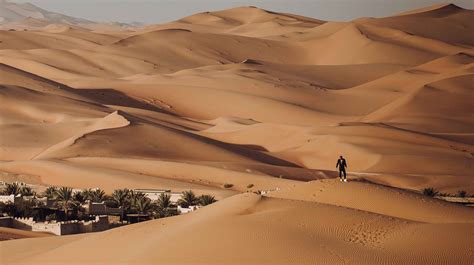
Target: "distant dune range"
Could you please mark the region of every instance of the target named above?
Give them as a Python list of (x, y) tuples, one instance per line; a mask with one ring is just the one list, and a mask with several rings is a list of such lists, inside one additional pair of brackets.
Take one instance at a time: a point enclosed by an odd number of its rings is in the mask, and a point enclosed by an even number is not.
[[(2, 264), (19, 262), (40, 264), (71, 263), (213, 264), (468, 264), (472, 257), (472, 210), (389, 187), (418, 190), (429, 186), (450, 194), (462, 189), (474, 194), (474, 11), (447, 4), (385, 18), (363, 18), (348, 22), (331, 22), (248, 7), (196, 14), (170, 23), (139, 28), (98, 24), (66, 18), (59, 21), (43, 16), (40, 21), (10, 16), (0, 32), (0, 171), (35, 176), (39, 184), (78, 187), (100, 187), (109, 192), (117, 188), (166, 188), (178, 191), (192, 189), (199, 193), (211, 193), (223, 201), (190, 215), (135, 225), (98, 234), (13, 241), (0, 244)], [(336, 158), (342, 154), (348, 159), (350, 177), (367, 180), (343, 185), (334, 181)], [(246, 191), (249, 184), (253, 184), (252, 190), (276, 190), (268, 197), (235, 193)], [(233, 190), (222, 189), (225, 183), (234, 184)], [(260, 253), (250, 251), (260, 246)], [(89, 251), (95, 255), (81, 255)]]

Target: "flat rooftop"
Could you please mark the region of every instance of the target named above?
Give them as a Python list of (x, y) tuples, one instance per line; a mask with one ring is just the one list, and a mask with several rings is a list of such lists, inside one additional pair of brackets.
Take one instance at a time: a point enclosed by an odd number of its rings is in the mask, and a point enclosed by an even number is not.
[(134, 189), (134, 191), (146, 193), (156, 193), (171, 192), (171, 190), (167, 189)]

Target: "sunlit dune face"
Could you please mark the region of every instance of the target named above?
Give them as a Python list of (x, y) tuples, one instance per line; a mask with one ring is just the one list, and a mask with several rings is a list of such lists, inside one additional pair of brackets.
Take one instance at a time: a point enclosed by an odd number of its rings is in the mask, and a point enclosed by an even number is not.
[[(39, 11), (31, 6), (16, 5), (1, 24), (0, 45), (0, 181), (22, 181), (42, 190), (49, 186), (103, 189), (108, 195), (118, 189), (161, 189), (176, 192), (191, 190), (198, 195), (210, 194), (220, 201), (189, 214), (130, 225), (98, 233), (16, 240), (0, 243), (2, 264), (52, 264), (57, 263), (106, 264), (469, 264), (473, 213), (467, 200), (445, 194), (474, 193), (472, 95), (474, 80), (474, 12), (454, 5), (443, 5), (382, 18), (363, 18), (345, 22), (334, 22), (253, 7), (242, 7), (196, 14), (163, 24), (140, 25), (100, 23)], [(26, 238), (39, 236), (29, 231), (0, 230), (0, 238)], [(459, 203), (448, 203), (419, 193), (427, 188), (440, 197), (456, 198)], [(337, 177), (346, 169), (347, 183)], [(27, 20), (15, 14), (31, 14)]]

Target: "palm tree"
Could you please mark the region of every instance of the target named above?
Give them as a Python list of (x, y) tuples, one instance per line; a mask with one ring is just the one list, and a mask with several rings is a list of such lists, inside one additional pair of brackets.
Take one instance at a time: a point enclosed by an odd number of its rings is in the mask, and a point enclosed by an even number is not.
[(141, 192), (137, 192), (133, 190), (128, 190), (128, 195), (126, 199), (127, 203), (125, 204), (131, 208), (128, 209), (132, 209), (138, 213), (138, 222), (139, 220), (139, 215), (142, 214), (148, 213), (152, 210), (153, 206), (150, 199), (146, 197), (146, 195), (145, 194)]
[(43, 193), (43, 195), (49, 199), (53, 199), (56, 195), (57, 188), (53, 186), (48, 186), (50, 187), (47, 187)]
[(129, 203), (129, 195), (130, 191), (127, 189), (117, 189), (116, 191), (115, 189), (111, 196), (112, 201), (114, 201), (118, 206), (119, 207), (124, 207), (125, 209), (126, 204)]
[(173, 216), (178, 214), (175, 208), (174, 209), (175, 205), (171, 202), (171, 197), (169, 194), (161, 193), (159, 197), (155, 203), (156, 210), (156, 214), (158, 218)]
[(82, 191), (77, 191), (73, 193), (73, 201), (74, 201), (79, 204), (84, 204), (86, 201), (86, 199)]
[(93, 189), (90, 195), (90, 200), (93, 202), (98, 202), (98, 203), (102, 202), (106, 199), (106, 195), (104, 191), (98, 188), (94, 190)]
[(151, 202), (151, 200), (146, 197), (143, 197), (143, 198), (137, 201), (136, 200), (135, 206), (139, 214), (147, 214), (153, 209), (153, 205)]
[(85, 199), (86, 200), (91, 200), (92, 195), (93, 191), (92, 189), (83, 189), (81, 192), (83, 196)]
[(424, 188), (422, 191), (423, 194), (427, 196), (434, 197), (438, 195), (439, 193), (438, 191), (431, 187), (427, 187), (429, 188)]
[(19, 217), (34, 217), (35, 220), (37, 220), (37, 212), (35, 212), (33, 208), (40, 206), (43, 204), (36, 199), (34, 198), (31, 199), (23, 199), (16, 202), (15, 202), (14, 206), (15, 210), (15, 215)]
[(132, 206), (136, 205), (137, 201), (138, 201), (146, 197), (144, 193), (140, 192), (137, 192), (133, 190), (130, 190), (128, 195), (128, 199), (130, 203)]
[(145, 197), (136, 202), (135, 206), (139, 214), (148, 214), (152, 209), (152, 204), (150, 199)]
[(156, 202), (157, 207), (163, 209), (167, 209), (173, 206), (173, 205), (171, 201), (171, 196), (169, 194), (161, 193), (157, 201)]
[(127, 189), (117, 189), (116, 191), (115, 189), (111, 196), (112, 201), (116, 203), (118, 207), (122, 207), (121, 221), (122, 219), (123, 221), (123, 215), (126, 210), (130, 205), (129, 195), (130, 191)]
[(12, 195), (16, 196), (19, 194), (21, 194), (21, 185), (17, 182), (13, 182), (15, 183), (6, 183), (4, 188), (2, 192), (3, 194), (8, 195)]
[(20, 194), (24, 196), (31, 196), (35, 194), (32, 189), (31, 187), (25, 185), (21, 185), (20, 188)]
[(15, 182), (13, 183), (6, 183), (4, 188), (1, 193), (7, 195), (12, 195), (16, 196), (21, 194), (23, 196), (29, 196), (34, 195), (32, 188), (23, 183)]
[(75, 191), (77, 192), (73, 192), (72, 199), (72, 201), (69, 206), (72, 209), (73, 215), (76, 218), (80, 218), (79, 214), (80, 212), (83, 217), (85, 210), (83, 206), (82, 206), (86, 201), (86, 199), (83, 194), (82, 191)]
[(199, 200), (196, 196), (193, 191), (189, 190), (190, 191), (186, 191), (182, 192), (182, 196), (181, 197), (178, 201), (178, 205), (179, 205), (184, 208), (188, 208), (189, 206), (193, 206), (198, 204), (199, 202)]
[(199, 205), (204, 206), (211, 204), (217, 201), (214, 197), (215, 196), (209, 195), (201, 195), (199, 198)]
[(64, 210), (66, 218), (67, 220), (68, 214), (68, 210), (73, 203), (74, 203), (73, 198), (73, 192), (72, 188), (66, 187), (60, 187), (56, 192), (56, 197), (60, 206)]

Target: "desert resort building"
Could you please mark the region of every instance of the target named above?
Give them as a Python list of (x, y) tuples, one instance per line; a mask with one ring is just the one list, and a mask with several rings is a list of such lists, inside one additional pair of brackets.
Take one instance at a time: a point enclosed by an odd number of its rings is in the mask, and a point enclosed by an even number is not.
[[(54, 199), (46, 197), (28, 196), (9, 194), (11, 195), (0, 195), (0, 203), (3, 205), (14, 205), (23, 201), (29, 200), (33, 199), (41, 203), (41, 206), (32, 207), (31, 210), (35, 212), (35, 218), (31, 217), (20, 217), (0, 215), (0, 227), (5, 227), (36, 232), (45, 232), (57, 235), (65, 235), (103, 231), (112, 228), (142, 221), (149, 220), (149, 215), (141, 213), (126, 213), (122, 207), (109, 207), (105, 201), (99, 202), (94, 202), (87, 200), (80, 205), (84, 215), (88, 217), (87, 220), (66, 220), (60, 221), (48, 219), (47, 216), (52, 215), (64, 218), (65, 214), (64, 210), (57, 208), (58, 201)], [(137, 193), (141, 193), (151, 201), (157, 201), (163, 193), (168, 196), (170, 201), (175, 207), (177, 214), (185, 214), (197, 210), (201, 206), (195, 205), (190, 205), (187, 207), (178, 206), (178, 201), (182, 198), (182, 193), (178, 192), (173, 192), (168, 189), (134, 189), (133, 192)], [(72, 192), (81, 192), (77, 188)], [(21, 185), (27, 185), (22, 182)]]

